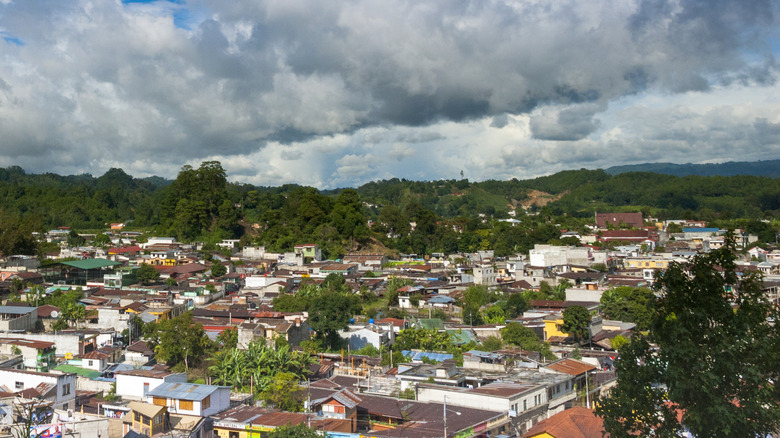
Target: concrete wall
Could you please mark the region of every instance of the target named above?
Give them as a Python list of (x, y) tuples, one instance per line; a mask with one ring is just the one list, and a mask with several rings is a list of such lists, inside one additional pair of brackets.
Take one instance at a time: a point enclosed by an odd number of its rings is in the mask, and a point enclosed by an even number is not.
[(591, 290), (570, 288), (565, 291), (566, 295), (565, 301), (570, 301), (595, 302), (600, 302), (601, 297), (605, 290)]
[(37, 313), (34, 309), (26, 314), (19, 315), (15, 318), (7, 320), (0, 320), (0, 331), (26, 331), (35, 329), (36, 323), (38, 319)]
[(35, 340), (54, 342), (56, 347), (57, 355), (60, 356), (70, 353), (75, 356), (80, 354), (79, 343), (81, 339), (78, 334), (64, 333), (14, 333), (13, 337)]
[(0, 369), (0, 380), (13, 391), (37, 387), (41, 383), (56, 385), (56, 395), (46, 399), (54, 402), (54, 408), (69, 409), (74, 409), (75, 405), (76, 381), (76, 374), (56, 374), (50, 373), (28, 372), (18, 370)]
[(83, 414), (79, 412), (73, 412), (73, 416), (69, 417), (67, 411), (57, 410), (56, 413), (63, 425), (63, 437), (96, 438), (108, 438), (109, 418), (94, 416), (96, 415)]
[[(498, 412), (506, 412), (510, 410), (515, 410), (519, 413), (523, 412), (523, 401), (526, 401), (525, 410), (530, 410), (537, 406), (547, 403), (547, 390), (542, 384), (537, 387), (513, 398), (497, 397), (466, 391), (449, 391), (424, 385), (417, 387), (417, 401), (442, 403), (446, 394), (446, 403), (449, 405), (488, 410)], [(534, 404), (535, 396), (538, 403)]]
[[(124, 398), (135, 400), (143, 401), (146, 395), (146, 391), (151, 391), (164, 382), (173, 382), (186, 383), (186, 373), (178, 373), (172, 374), (162, 378), (157, 378), (118, 374), (116, 376), (117, 385), (116, 394)], [(148, 386), (145, 387), (144, 383), (148, 383)]]
[(76, 388), (79, 390), (89, 391), (94, 392), (101, 391), (105, 394), (109, 393), (111, 389), (113, 383), (108, 381), (100, 381), (94, 380), (84, 377), (79, 376), (76, 380)]

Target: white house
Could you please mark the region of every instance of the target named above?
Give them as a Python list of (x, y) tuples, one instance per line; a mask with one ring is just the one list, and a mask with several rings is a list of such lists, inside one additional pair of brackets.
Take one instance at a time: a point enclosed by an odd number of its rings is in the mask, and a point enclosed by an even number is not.
[(115, 376), (116, 378), (116, 394), (127, 399), (143, 401), (148, 393), (165, 383), (186, 383), (187, 379), (186, 373), (173, 373), (166, 371), (137, 369), (137, 370), (118, 371)]
[(383, 345), (391, 345), (394, 341), (394, 333), (392, 324), (379, 325), (375, 324), (359, 325), (351, 325), (345, 330), (339, 332), (339, 336), (348, 340), (350, 349), (355, 350), (362, 348), (369, 344), (373, 345), (376, 349), (381, 349)]
[(53, 403), (53, 407), (65, 410), (75, 408), (76, 377), (76, 373), (67, 373), (59, 374), (11, 369), (0, 369), (0, 388), (3, 392), (16, 393), (25, 390), (31, 390), (35, 391), (37, 396)]
[(102, 372), (106, 368), (108, 364), (109, 355), (96, 350), (94, 350), (88, 353), (87, 353), (82, 356), (82, 367), (93, 370)]
[(230, 386), (221, 386), (185, 383), (166, 382), (149, 391), (146, 395), (145, 401), (159, 406), (167, 406), (170, 412), (180, 414), (203, 416), (210, 416), (230, 408)]

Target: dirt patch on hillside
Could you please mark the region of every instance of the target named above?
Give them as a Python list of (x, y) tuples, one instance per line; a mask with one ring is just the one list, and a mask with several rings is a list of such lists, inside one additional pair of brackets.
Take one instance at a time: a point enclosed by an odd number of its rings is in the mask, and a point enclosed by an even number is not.
[(559, 194), (555, 195), (537, 190), (530, 190), (527, 194), (528, 198), (523, 200), (518, 203), (522, 208), (527, 209), (534, 205), (542, 207), (550, 203), (558, 200), (565, 195), (569, 193), (567, 190)]

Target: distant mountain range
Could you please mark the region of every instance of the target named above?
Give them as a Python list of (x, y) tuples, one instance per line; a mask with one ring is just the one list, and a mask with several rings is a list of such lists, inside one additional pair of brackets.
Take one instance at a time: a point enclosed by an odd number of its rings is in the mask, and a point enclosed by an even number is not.
[(729, 162), (713, 164), (700, 164), (648, 163), (632, 165), (615, 166), (604, 170), (612, 175), (630, 172), (651, 172), (676, 176), (687, 176), (691, 175), (706, 176), (729, 176), (744, 175), (759, 176), (775, 178), (780, 178), (780, 160), (766, 160), (768, 161), (746, 162)]

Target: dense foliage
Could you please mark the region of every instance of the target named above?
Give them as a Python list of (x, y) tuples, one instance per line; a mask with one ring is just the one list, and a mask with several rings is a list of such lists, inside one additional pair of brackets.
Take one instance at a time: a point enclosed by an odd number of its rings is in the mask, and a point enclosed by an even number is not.
[(636, 336), (621, 349), (620, 359), (617, 363), (618, 383), (609, 396), (598, 403), (597, 413), (604, 418), (605, 429), (614, 437), (653, 436), (665, 437), (678, 436), (685, 427), (696, 437), (764, 437), (780, 428), (780, 389), (777, 385), (780, 374), (780, 326), (774, 323), (780, 316), (780, 311), (767, 300), (759, 274), (748, 272), (737, 273), (734, 241), (730, 237), (723, 248), (696, 257), (688, 265), (673, 263), (657, 281), (656, 287), (661, 293), (654, 301), (649, 338)]
[[(241, 238), (241, 245), (265, 245), (269, 251), (289, 251), (298, 243), (317, 243), (327, 257), (337, 257), (350, 250), (363, 249), (421, 254), (464, 252), (493, 249), (498, 257), (529, 250), (536, 243), (570, 243), (560, 240), (561, 229), (584, 231), (584, 225), (592, 220), (594, 211), (639, 211), (662, 219), (683, 218), (709, 220), (714, 226), (739, 227), (759, 236), (762, 242), (774, 241), (777, 225), (759, 220), (777, 218), (780, 213), (780, 179), (749, 176), (680, 177), (651, 173), (631, 172), (613, 176), (601, 170), (572, 170), (530, 180), (468, 182), (462, 179), (425, 182), (394, 179), (368, 183), (358, 188), (328, 191), (292, 185), (270, 188), (228, 182), (226, 172), (218, 161), (206, 161), (197, 168), (184, 166), (173, 182), (156, 178), (136, 179), (116, 168), (97, 178), (90, 175), (69, 176), (27, 174), (19, 167), (0, 168), (0, 254), (36, 254), (36, 244), (29, 233), (66, 225), (78, 230), (103, 230), (111, 221), (188, 241), (202, 240), (211, 248), (223, 238)], [(539, 194), (551, 203), (530, 205), (534, 215), (525, 215), (520, 204)], [(108, 245), (107, 236), (98, 234), (95, 244)], [(501, 221), (515, 214), (516, 223)]]
[(308, 353), (293, 350), (283, 343), (277, 343), (271, 347), (262, 340), (251, 342), (247, 349), (225, 348), (215, 351), (210, 357), (208, 371), (215, 384), (228, 385), (242, 392), (251, 392), (268, 402), (288, 410), (300, 410), (302, 401), (299, 384), (309, 373), (308, 367), (314, 360)]
[(639, 287), (635, 288), (631, 287), (618, 287), (605, 291), (602, 295), (601, 300), (601, 308), (603, 315), (606, 319), (616, 320), (636, 323), (638, 330), (644, 331), (649, 329), (651, 310), (651, 306), (654, 298), (653, 291), (647, 288)]

